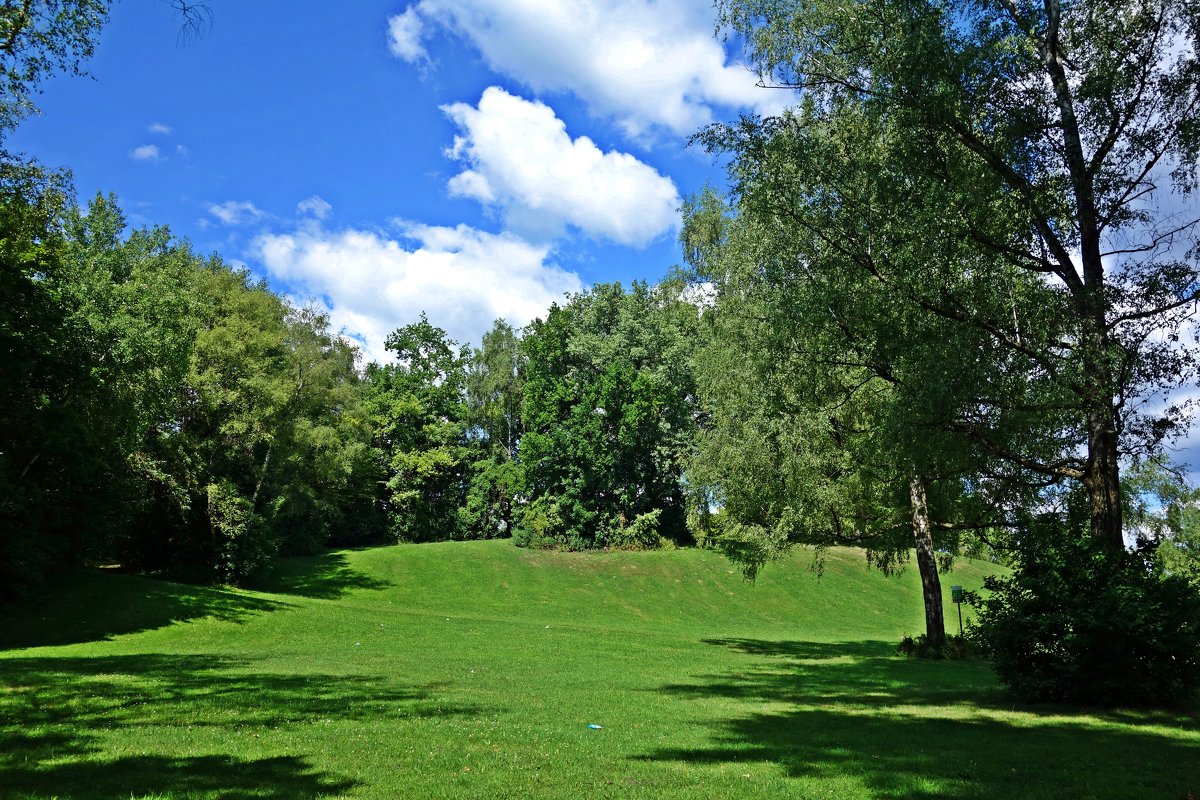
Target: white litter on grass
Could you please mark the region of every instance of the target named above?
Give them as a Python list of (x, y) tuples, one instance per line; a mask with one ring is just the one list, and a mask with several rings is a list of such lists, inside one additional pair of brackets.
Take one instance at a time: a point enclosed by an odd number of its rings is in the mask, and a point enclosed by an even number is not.
[(604, 727), (598, 724), (588, 724), (587, 728), (595, 730), (599, 730), (603, 728)]

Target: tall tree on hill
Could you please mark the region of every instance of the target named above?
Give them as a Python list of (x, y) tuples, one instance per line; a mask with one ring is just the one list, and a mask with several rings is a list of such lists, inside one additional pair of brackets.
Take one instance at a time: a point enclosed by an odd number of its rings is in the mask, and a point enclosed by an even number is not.
[(682, 477), (684, 458), (694, 428), (695, 394), (689, 356), (697, 323), (696, 307), (679, 299), (677, 286), (650, 287), (637, 282), (628, 293), (618, 284), (601, 285), (571, 298), (565, 306), (552, 306), (545, 319), (533, 322), (522, 343), (528, 356), (524, 412), (526, 430), (519, 452), (529, 500), (522, 523), (528, 538), (573, 548), (655, 546), (660, 535), (680, 542), (688, 539)]
[(124, 537), (125, 563), (138, 567), (170, 570), (196, 578), (245, 583), (267, 566), (278, 553), (312, 552), (339, 536), (358, 542), (373, 523), (375, 459), (370, 447), (371, 430), (361, 401), (355, 349), (329, 330), (327, 317), (310, 309), (296, 309), (242, 272), (230, 270), (216, 259), (192, 267), (199, 300), (194, 315), (195, 332), (185, 375), (176, 387), (171, 411), (147, 446), (157, 476), (142, 518)]
[(524, 428), (522, 416), (526, 362), (519, 334), (504, 320), (498, 319), (483, 337), (481, 348), (474, 350), (469, 361), (465, 384), (468, 423), (473, 452), (470, 483), (463, 515), (463, 524), (476, 535), (487, 538), (512, 534), (522, 475), (517, 455)]
[[(1091, 533), (1113, 553), (1123, 548), (1119, 465), (1122, 457), (1150, 451), (1183, 423), (1179, 407), (1152, 414), (1140, 400), (1195, 378), (1195, 351), (1177, 346), (1197, 295), (1196, 217), (1172, 214), (1166, 206), (1196, 188), (1196, 162), (1200, 144), (1200, 28), (1192, 6), (1183, 0), (1075, 2), (897, 2), (893, 0), (827, 0), (782, 4), (768, 0), (721, 0), (720, 25), (743, 36), (764, 83), (799, 90), (797, 110), (781, 118), (708, 130), (707, 143), (734, 153), (735, 191), (772, 183), (755, 165), (762, 147), (784, 140), (790, 150), (793, 191), (784, 198), (789, 223), (827, 240), (898, 302), (979, 333), (1026, 365), (1028, 378), (1047, 388), (1037, 413), (1057, 413), (1062, 448), (1048, 459), (1029, 441), (998, 436), (991, 420), (995, 407), (981, 402), (957, 421), (959, 433), (1010, 469), (1083, 484), (1089, 497)], [(876, 225), (920, 237), (920, 247), (973, 248), (988, 268), (964, 283), (961, 259), (932, 262), (894, 257), (905, 237), (875, 240)], [(1051, 305), (1062, 325), (1028, 324), (1043, 315), (1044, 293), (980, 305), (970, 288), (983, 283), (999, 298), (1014, 271), (1042, 278), (1055, 295)]]
[[(946, 424), (994, 378), (997, 353), (988, 351), (986, 339), (899, 307), (835, 251), (783, 224), (776, 213), (744, 201), (739, 214), (730, 214), (711, 193), (684, 205), (684, 248), (695, 278), (710, 287), (712, 297), (695, 363), (705, 417), (688, 482), (704, 490), (723, 508), (722, 525), (714, 542), (751, 574), (794, 543), (865, 546), (869, 561), (888, 573), (915, 551), (923, 589), (927, 636), (932, 647), (942, 646), (945, 637), (937, 553), (956, 553), (1006, 525), (1004, 509), (987, 474), (988, 465), (946, 429)], [(972, 354), (969, 364), (957, 370), (947, 368), (966, 351)]]
[(525, 376), (525, 355), (521, 350), (519, 333), (503, 319), (497, 319), (490, 330), (483, 335), (481, 348), (474, 350), (469, 363), (465, 386), (470, 424), (490, 447), (502, 452), (510, 460), (514, 459), (523, 430), (521, 414)]
[(396, 354), (396, 363), (384, 366), (374, 365), (368, 368), (369, 406), (374, 421), (376, 446), (384, 456), (391, 534), (399, 541), (433, 541), (460, 538), (464, 535), (458, 512), (466, 497), (470, 456), (467, 440), (466, 405), (463, 398), (467, 353), (422, 314), (418, 322), (396, 329), (387, 339), (386, 348)]

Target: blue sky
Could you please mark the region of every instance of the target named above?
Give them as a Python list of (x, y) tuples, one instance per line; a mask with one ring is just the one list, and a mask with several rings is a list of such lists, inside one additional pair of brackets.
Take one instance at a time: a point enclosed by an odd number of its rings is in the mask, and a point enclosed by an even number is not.
[(564, 294), (601, 281), (659, 280), (679, 260), (677, 208), (682, 198), (724, 178), (720, 165), (685, 141), (701, 125), (753, 111), (771, 112), (786, 100), (779, 91), (759, 89), (732, 49), (713, 37), (714, 15), (710, 0), (444, 0), (267, 3), (211, 0), (212, 24), (199, 38), (180, 38), (180, 19), (165, 0), (117, 1), (85, 78), (59, 77), (47, 82), (38, 103), (43, 113), (23, 123), (9, 143), (49, 165), (71, 167), (81, 200), (99, 191), (116, 193), (133, 225), (165, 224), (200, 250), (244, 265), (298, 302), (315, 299), (328, 308), (335, 325), (361, 342), (368, 357), (383, 358), (382, 340), (391, 329), (415, 320), (422, 310), (458, 340), (476, 342), (497, 315), (523, 325)]

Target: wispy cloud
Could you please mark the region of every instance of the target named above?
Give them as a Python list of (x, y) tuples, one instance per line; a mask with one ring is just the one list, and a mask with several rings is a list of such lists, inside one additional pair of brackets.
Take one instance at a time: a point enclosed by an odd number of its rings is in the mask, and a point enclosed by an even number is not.
[(129, 152), (129, 156), (132, 160), (144, 162), (156, 162), (161, 160), (162, 156), (159, 148), (155, 145), (151, 144), (147, 144), (135, 148)]
[(314, 217), (319, 220), (324, 220), (328, 218), (332, 211), (332, 205), (316, 194), (298, 203), (296, 210), (298, 215)]
[(402, 13), (389, 18), (387, 33), (389, 49), (393, 55), (409, 63), (419, 64), (428, 62), (428, 54), (422, 42), (424, 30), (423, 21), (418, 9), (414, 6)]
[(159, 122), (154, 122), (147, 128), (150, 133), (161, 135), (167, 135), (171, 134), (173, 129), (169, 126)]
[(265, 218), (267, 214), (249, 201), (235, 201), (231, 200), (218, 204), (208, 204), (208, 212), (226, 225), (245, 225)]

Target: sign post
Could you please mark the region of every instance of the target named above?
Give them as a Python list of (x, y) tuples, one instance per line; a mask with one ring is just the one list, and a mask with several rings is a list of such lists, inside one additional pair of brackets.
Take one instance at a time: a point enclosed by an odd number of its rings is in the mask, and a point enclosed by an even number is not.
[(957, 605), (958, 617), (960, 632), (960, 638), (963, 634), (963, 627), (961, 607), (964, 597), (963, 587), (960, 585), (951, 585), (952, 601)]

